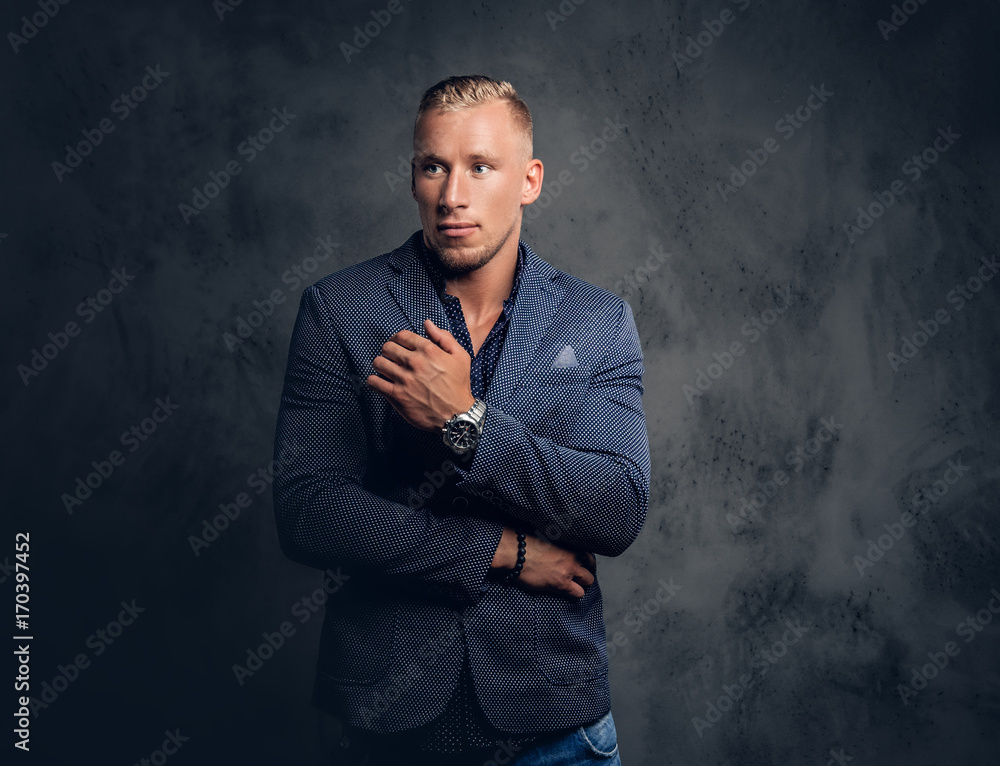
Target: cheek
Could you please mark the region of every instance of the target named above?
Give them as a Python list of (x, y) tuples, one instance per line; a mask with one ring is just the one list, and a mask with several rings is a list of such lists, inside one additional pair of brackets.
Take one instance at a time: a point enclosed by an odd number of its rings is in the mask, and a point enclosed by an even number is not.
[(422, 216), (433, 211), (436, 206), (426, 192), (426, 190), (422, 191), (418, 186), (415, 196), (419, 211)]
[(520, 206), (521, 186), (505, 185), (492, 188), (484, 192), (481, 201), (482, 206), (490, 211), (494, 218), (505, 220), (516, 213)]

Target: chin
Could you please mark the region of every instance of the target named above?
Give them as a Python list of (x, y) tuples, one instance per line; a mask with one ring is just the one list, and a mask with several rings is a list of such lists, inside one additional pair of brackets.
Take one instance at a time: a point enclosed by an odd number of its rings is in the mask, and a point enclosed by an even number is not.
[(471, 235), (463, 238), (456, 238), (448, 236), (436, 231), (431, 240), (439, 250), (451, 252), (468, 252), (481, 250), (484, 245), (481, 228)]

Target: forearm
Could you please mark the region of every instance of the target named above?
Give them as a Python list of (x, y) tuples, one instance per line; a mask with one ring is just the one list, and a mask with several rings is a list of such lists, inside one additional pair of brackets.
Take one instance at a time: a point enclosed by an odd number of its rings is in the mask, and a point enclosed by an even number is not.
[[(335, 565), (354, 566), (370, 575), (404, 579), (427, 585), (429, 592), (467, 603), (478, 600), (487, 571), (492, 567), (504, 530), (499, 522), (466, 515), (439, 516), (428, 509), (415, 509), (387, 500), (348, 481), (330, 484), (328, 480), (295, 482), (275, 474), (275, 505), (279, 541), (286, 556), (300, 563), (322, 569)], [(300, 489), (290, 489), (297, 483)]]
[(516, 566), (518, 549), (518, 545), (517, 532), (510, 527), (504, 525), (502, 535), (489, 568), (496, 570), (511, 570)]
[(531, 433), (520, 423), (496, 408), (488, 408), (488, 423), (478, 447), (476, 460), (469, 469), (459, 469), (460, 479), (456, 486), (473, 494), (488, 490), (502, 501), (499, 508), (557, 544), (609, 556), (617, 556), (632, 543), (644, 523), (648, 501), (648, 474), (623, 459), (571, 449)]

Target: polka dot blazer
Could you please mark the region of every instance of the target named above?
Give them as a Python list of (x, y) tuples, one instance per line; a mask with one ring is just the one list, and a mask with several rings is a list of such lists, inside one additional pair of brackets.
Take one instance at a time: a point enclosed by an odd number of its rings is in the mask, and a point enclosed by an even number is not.
[(500, 582), (503, 574), (489, 568), (505, 525), (522, 527), (561, 546), (613, 557), (627, 550), (645, 521), (650, 483), (649, 445), (642, 404), (642, 349), (630, 304), (612, 293), (554, 268), (523, 243), (516, 304), (484, 399), (488, 407), (481, 441), (470, 459), (456, 455), (442, 442), (441, 433), (412, 428), (365, 379), (376, 372), (371, 364), (391, 335), (406, 328), (424, 337), (424, 318), (451, 332), (449, 317), (420, 259), (423, 232), (417, 231), (399, 248), (329, 275), (304, 290), (292, 337), (275, 438), (275, 516), (281, 548), (290, 559), (320, 569), (338, 569), (350, 578), (326, 603), (312, 703), (358, 728), (389, 734), (421, 726), (442, 713), (459, 680), (466, 647), (477, 699), (490, 722), (502, 731), (520, 733), (553, 731), (594, 721), (611, 708), (601, 589), (596, 580), (580, 599), (537, 594)]

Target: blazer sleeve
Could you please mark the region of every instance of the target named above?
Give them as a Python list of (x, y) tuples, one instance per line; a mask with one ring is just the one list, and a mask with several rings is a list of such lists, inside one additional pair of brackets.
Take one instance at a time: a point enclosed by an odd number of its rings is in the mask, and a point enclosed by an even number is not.
[[(322, 569), (339, 564), (355, 565), (371, 572), (405, 578), (437, 596), (467, 604), (477, 602), (486, 588), (485, 578), (502, 535), (503, 525), (496, 521), (465, 515), (438, 516), (431, 509), (418, 509), (388, 500), (363, 488), (368, 464), (368, 445), (359, 399), (354, 389), (344, 351), (317, 287), (311, 285), (303, 293), (292, 337), (275, 436), (274, 508), (279, 541), (285, 555), (296, 562)], [(293, 459), (282, 459), (281, 454), (293, 454)]]
[[(613, 342), (593, 369), (591, 383), (579, 405), (580, 413), (566, 413), (575, 423), (560, 443), (534, 434), (521, 423), (496, 407), (488, 406), (484, 427), (471, 466), (457, 468), (459, 479), (455, 487), (476, 494), (489, 489), (508, 513), (523, 520), (555, 544), (608, 556), (618, 556), (632, 544), (645, 521), (649, 498), (650, 464), (648, 437), (642, 405), (642, 349), (631, 307), (624, 300), (610, 334)], [(545, 396), (545, 388), (540, 388), (537, 395)]]

